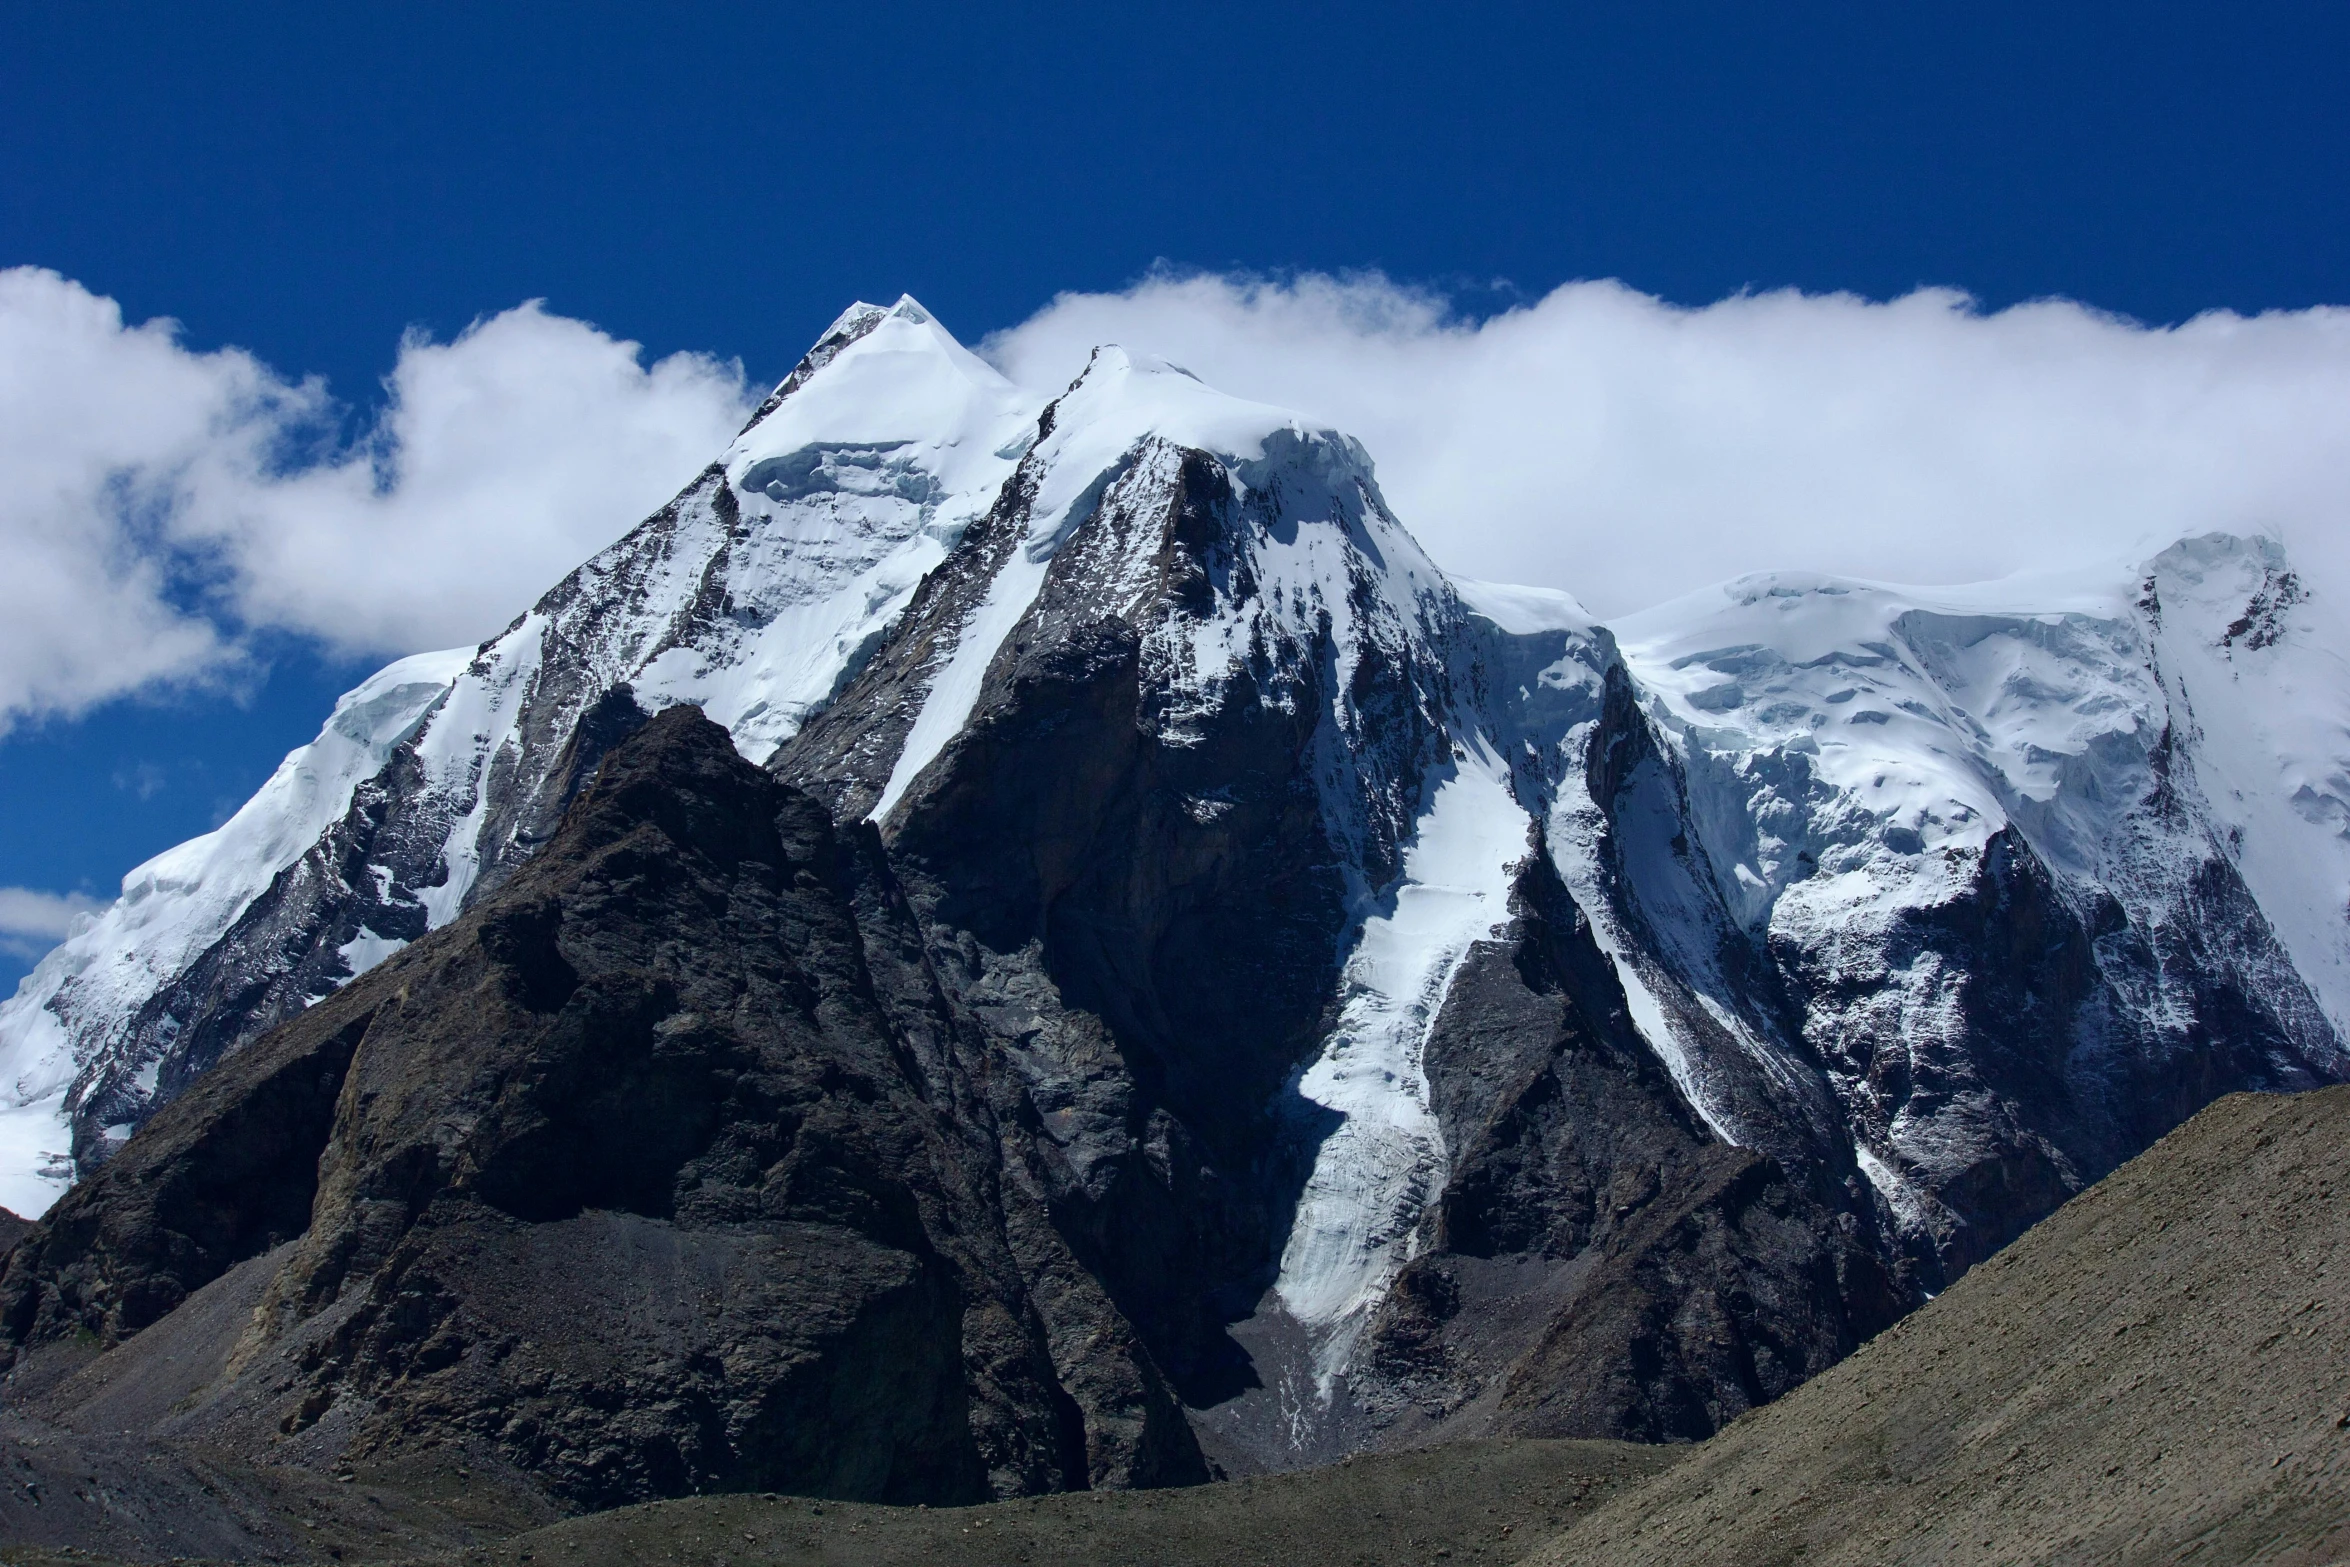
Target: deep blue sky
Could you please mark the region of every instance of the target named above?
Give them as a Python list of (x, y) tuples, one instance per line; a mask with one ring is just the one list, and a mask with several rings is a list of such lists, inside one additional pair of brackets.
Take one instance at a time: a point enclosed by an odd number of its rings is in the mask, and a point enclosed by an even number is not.
[[(1613, 276), (1682, 303), (1779, 284), (1891, 296), (1924, 282), (1961, 285), (1992, 305), (2059, 293), (2148, 320), (2350, 300), (2350, 8), (2339, 4), (1382, 6), (1378, 5), (647, 6), (11, 5), (0, 18), (0, 265), (45, 264), (121, 301), (130, 317), (177, 316), (192, 347), (240, 344), (365, 406), (410, 323), (443, 335), (529, 296), (663, 351), (709, 348), (775, 377), (848, 299), (916, 292), (966, 341), (1025, 317), (1058, 290), (1117, 287), (1155, 263), (1271, 270), (1378, 267), (1487, 311), (1577, 277)], [(354, 675), (286, 648), (254, 700), (162, 708), (132, 703), (0, 740), (0, 883), (106, 892), (130, 863), (208, 825), (316, 725)]]

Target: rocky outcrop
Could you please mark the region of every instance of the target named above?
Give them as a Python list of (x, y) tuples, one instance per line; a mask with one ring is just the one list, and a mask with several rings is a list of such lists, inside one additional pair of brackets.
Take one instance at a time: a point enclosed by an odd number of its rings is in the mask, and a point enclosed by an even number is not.
[[(1618, 976), (1555, 871), (1530, 814), (1490, 785), (1520, 825), (1498, 854), (1518, 866), (1512, 907), (1467, 919), (1461, 964), (1428, 1000), (1434, 1017), (1400, 1069), (1425, 1071), (1435, 1136), (1352, 1149), (1331, 1142), (1343, 1118), (1305, 1094), (1300, 1079), (1333, 1038), (1393, 1025), (1349, 1022), (1346, 999), (1394, 985), (1381, 975), (1347, 976), (1377, 907), (1364, 890), (1394, 885), (1436, 794), (1461, 775), (1455, 737), (1488, 725), (1539, 729), (1597, 701), (1605, 647), (1581, 632), (1501, 633), (1449, 597), (1431, 568), (1423, 605), (1389, 599), (1411, 548), (1332, 438), (1272, 434), (1255, 461), (1140, 436), (1093, 493), (1052, 514), (1055, 416), (1045, 441), (851, 684), (771, 764), (853, 817), (874, 813), (946, 989), (1016, 1072), (1049, 1137), (1053, 1220), (1168, 1373), (1219, 1461), (1243, 1468), (1281, 1465), (1458, 1427), (1686, 1439), (1831, 1364), (1915, 1298), (1879, 1260), (1874, 1210), (1845, 1157), (1842, 1187), (1716, 1141), (1631, 1023)], [(1421, 1231), (1390, 1293), (1321, 1318), (1293, 1309), (1294, 1235), (1319, 1182), (1326, 1212)], [(967, 667), (969, 710), (933, 754), (917, 741), (1007, 572), (1041, 538), (1051, 547), (1029, 601)], [(1423, 1211), (1364, 1211), (1393, 1160), (1421, 1158), (1441, 1147), (1441, 1194)], [(1069, 396), (1108, 403), (1144, 371), (1099, 360)], [(1202, 645), (1240, 650), (1217, 666), (1196, 658)], [(1521, 783), (1539, 801), (1539, 765)]]
[(1389, 1441), (1479, 1433), (1607, 1435), (1642, 1441), (1694, 1440), (1828, 1367), (1903, 1313), (1910, 1295), (1885, 1266), (1867, 1205), (1852, 1191), (1814, 1192), (1771, 1157), (1715, 1140), (1631, 1026), (1619, 980), (1544, 855), (1521, 872), (1506, 932), (1473, 950), (1454, 979), (1428, 1041), (1428, 1071), (1449, 1154), (1448, 1182), (1429, 1210), (1421, 1254), (1402, 1272), (1359, 1357), (1349, 1387), (1368, 1424)]
[[(1250, 527), (1227, 474), (1207, 453), (1165, 449), (1138, 456), (1068, 530), (1031, 604), (989, 662), (968, 723), (904, 791), (885, 822), (888, 845), (945, 985), (1014, 1074), (1043, 1134), (1035, 1173), (1061, 1236), (1143, 1337), (1188, 1404), (1212, 1407), (1260, 1376), (1225, 1330), (1268, 1286), (1302, 1173), (1286, 1155), (1276, 1103), (1319, 1034), (1338, 960), (1347, 871), (1328, 829), (1313, 767), (1331, 649), (1307, 644), (1279, 666), (1247, 668), (1194, 703), (1163, 668), (1162, 617), (1229, 576), (1230, 529)], [(1034, 478), (968, 538), (958, 561), (927, 583), (906, 620), (831, 709), (777, 756), (776, 771), (831, 795), (845, 816), (872, 809), (896, 769), (929, 679), (949, 658), (989, 578), (1030, 529)], [(1126, 594), (1100, 591), (1111, 571), (1125, 573)]]
[(944, 1001), (873, 834), (837, 832), (821, 806), (743, 763), (720, 728), (679, 707), (614, 752), (551, 844), (471, 914), (222, 1064), (65, 1200), (10, 1264), (0, 1303), (20, 1349), (80, 1334), (119, 1343), (243, 1260), (270, 1253), (270, 1277), (208, 1402), (216, 1442), (280, 1436), (287, 1455), (318, 1467), (459, 1443), (490, 1453), (572, 1506), (710, 1489), (777, 1489), (902, 1501), (1202, 1478), (1206, 1471), (1156, 1367), (1034, 1209), (1017, 1103), (1000, 1101), (966, 1022)]

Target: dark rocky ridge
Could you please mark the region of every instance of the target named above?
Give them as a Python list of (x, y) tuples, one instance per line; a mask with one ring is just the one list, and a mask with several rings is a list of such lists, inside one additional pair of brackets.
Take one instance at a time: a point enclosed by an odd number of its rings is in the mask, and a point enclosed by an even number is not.
[[(401, 738), (378, 775), (361, 782), (342, 818), (243, 909), (216, 941), (144, 1001), (79, 1076), (70, 1102), (76, 1165), (91, 1170), (109, 1156), (108, 1125), (138, 1124), (223, 1059), (351, 980), (345, 948), (357, 938), (412, 942), (431, 928), (425, 894), (448, 886), (450, 833), (476, 803), (438, 787), (418, 758), (418, 744), (446, 705), (446, 696)], [(482, 855), (462, 905), (488, 894), (547, 841), (607, 750), (644, 716), (626, 682), (612, 679), (604, 627), (641, 597), (680, 547), (680, 536), (701, 510), (734, 524), (724, 476), (713, 467), (634, 531), (627, 542), (568, 575), (508, 628), (507, 636), (534, 617), (544, 622), (533, 660), (518, 672), (526, 688), (514, 737), (481, 761), (484, 822), (476, 840)], [(482, 645), (469, 675), (514, 677), (495, 665), (500, 638)], [(136, 1067), (154, 1066), (153, 1087), (141, 1087)], [(689, 624), (662, 627), (672, 641), (695, 629)], [(715, 576), (727, 565), (723, 549), (704, 571)]]
[[(1336, 1402), (1294, 1392), (1306, 1346), (1266, 1295), (1314, 1148), (1334, 1120), (1289, 1087), (1328, 1031), (1348, 939), (1347, 856), (1333, 821), (1377, 822), (1398, 846), (1469, 694), (1513, 693), (1529, 726), (1566, 702), (1535, 674), (1571, 651), (1563, 637), (1479, 640), (1456, 603), (1457, 664), (1429, 663), (1408, 639), (1341, 647), (1327, 618), (1298, 629), (1261, 600), (1250, 548), (1301, 505), (1378, 507), (1375, 492), (1258, 480), (1243, 490), (1210, 454), (1144, 443), (1060, 544), (1035, 601), (991, 663), (969, 723), (909, 786), (882, 828), (947, 990), (1018, 1072), (1047, 1132), (1054, 1220), (1168, 1372), (1220, 1462), (1272, 1469), (1369, 1446), (1499, 1430), (1663, 1440), (1695, 1438), (1833, 1363), (1915, 1300), (1881, 1263), (1875, 1208), (1853, 1188), (1714, 1141), (1631, 1027), (1619, 982), (1539, 845), (1532, 845), (1507, 938), (1477, 947), (1448, 994), (1426, 1050), (1452, 1167), (1424, 1239)], [(1025, 521), (1035, 484), (1016, 481), (845, 692), (777, 755), (773, 768), (861, 816), (880, 799), (923, 693)], [(1258, 617), (1257, 655), (1198, 709), (1158, 650), (1208, 615)], [(1328, 714), (1350, 702), (1364, 715), (1355, 770), (1332, 784)], [(1327, 460), (1309, 451), (1289, 460), (1322, 477)], [(1343, 694), (1330, 682), (1356, 652)]]
[[(1304, 1168), (1281, 1091), (1323, 1032), (1346, 921), (1340, 848), (1331, 842), (1317, 766), (1333, 697), (1329, 638), (1279, 645), (1218, 691), (1212, 712), (1181, 711), (1153, 635), (1164, 618), (1255, 595), (1238, 540), (1277, 523), (1260, 498), (1244, 505), (1222, 464), (1207, 454), (1149, 442), (1128, 459), (1055, 553), (1041, 590), (988, 669), (971, 721), (909, 788), (883, 828), (944, 983), (1019, 1076), (1046, 1134), (1040, 1171), (1057, 1223), (1195, 1408), (1223, 1403), (1269, 1376), (1224, 1332), (1268, 1287)], [(1026, 523), (1035, 485), (1017, 479), (838, 701), (778, 754), (773, 767), (859, 816), (879, 799), (930, 673)], [(1444, 671), (1412, 667), (1373, 645), (1349, 693), (1375, 706), (1387, 857), (1440, 737), (1431, 712)]]
[(1506, 936), (1476, 947), (1454, 980), (1428, 1040), (1428, 1073), (1451, 1155), (1446, 1186), (1428, 1214), (1426, 1251), (1406, 1269), (1375, 1328), (1355, 1395), (1404, 1405), (1386, 1441), (1476, 1433), (1600, 1435), (1651, 1442), (1697, 1439), (1825, 1369), (1904, 1313), (1909, 1296), (1885, 1266), (1869, 1208), (1836, 1191), (1822, 1199), (1771, 1156), (1722, 1144), (1698, 1120), (1629, 1023), (1619, 983), (1545, 855), (1522, 871)]
[(222, 1064), (64, 1200), (12, 1259), (0, 1300), (24, 1372), (78, 1338), (118, 1345), (251, 1259), (268, 1254), (267, 1280), (197, 1412), (174, 1419), (175, 1439), (314, 1470), (462, 1446), (568, 1507), (709, 1489), (778, 1489), (906, 1501), (1204, 1478), (1205, 1470), (1162, 1381), (1002, 1163), (1024, 1132), (935, 984), (872, 834), (837, 834), (820, 806), (744, 764), (717, 726), (677, 708), (615, 751), (554, 842), (474, 912)]
[[(743, 1560), (783, 1567), (902, 1561), (976, 1567), (1016, 1556), (1041, 1566), (1145, 1559), (1175, 1567), (1255, 1560), (1333, 1567), (1369, 1562), (1526, 1561), (1549, 1567), (1805, 1563), (2161, 1567), (2190, 1562), (2316, 1567), (2350, 1551), (2350, 1352), (2339, 1322), (2350, 1229), (2341, 1198), (2350, 1152), (2350, 1088), (2294, 1096), (2238, 1095), (2214, 1104), (1835, 1369), (1696, 1446), (1624, 1450), (1595, 1444), (1462, 1443), (1282, 1477), (1281, 1485), (1216, 1485), (1112, 1507), (1093, 1497), (944, 1514), (874, 1509), (840, 1517), (752, 1499), (665, 1504), (525, 1535), (489, 1557), (502, 1565), (551, 1548), (596, 1567), (725, 1538)], [(1641, 1478), (1600, 1478), (1633, 1453), (1673, 1459)]]

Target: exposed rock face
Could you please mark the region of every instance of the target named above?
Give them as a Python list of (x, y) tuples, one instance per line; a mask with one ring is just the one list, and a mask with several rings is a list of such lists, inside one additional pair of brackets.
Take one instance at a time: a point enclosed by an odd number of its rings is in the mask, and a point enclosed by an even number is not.
[(1846, 1191), (1809, 1191), (1773, 1158), (1712, 1139), (1632, 1028), (1611, 969), (1545, 858), (1522, 874), (1505, 936), (1477, 946), (1454, 980), (1427, 1046), (1433, 1096), (1451, 1154), (1448, 1185), (1429, 1212), (1427, 1241), (1378, 1320), (1357, 1396), (1384, 1395), (1401, 1431), (1601, 1432), (1646, 1442), (1697, 1438), (1831, 1365), (1901, 1314), (1907, 1297), (1883, 1264), (1867, 1208)]
[[(2219, 1093), (2350, 1077), (2350, 682), (2271, 545), (2189, 540), (2117, 583), (1925, 594), (1797, 576), (1752, 579), (1605, 629), (1559, 593), (1451, 581), (1389, 511), (1357, 443), (1110, 347), (1049, 405), (1007, 386), (906, 302), (852, 310), (686, 494), (475, 653), (410, 661), (371, 682), (223, 836), (157, 868), (0, 1014), (24, 1115), (69, 1111), (87, 1180), (21, 1248), (1, 1305), (18, 1342), (137, 1333), (194, 1290), (282, 1244), (237, 1372), (267, 1430), (320, 1452), (383, 1451), (458, 1430), (578, 1502), (736, 1485), (914, 1497), (1165, 1482), (1455, 1434), (1697, 1437), (1819, 1372)], [(2271, 687), (2296, 692), (2293, 714), (2247, 719)]]
[[(1218, 1404), (1258, 1379), (1223, 1325), (1249, 1314), (1271, 1280), (1305, 1172), (1291, 1122), (1305, 1107), (1284, 1091), (1322, 1036), (1352, 889), (1395, 865), (1424, 773), (1443, 746), (1438, 714), (1446, 672), (1366, 580), (1350, 579), (1345, 537), (1377, 499), (1351, 487), (1272, 490), (1272, 505), (1335, 503), (1306, 522), (1282, 515), (1210, 453), (1143, 439), (1086, 516), (1036, 515), (1057, 454), (1049, 435), (961, 557), (928, 583), (903, 625), (834, 706), (777, 756), (778, 771), (831, 793), (847, 816), (892, 799), (885, 832), (946, 984), (1017, 1072), (1049, 1138), (1048, 1186), (1058, 1222), (1195, 1406)], [(907, 762), (908, 717), (971, 640), (974, 610), (1028, 540), (1062, 534), (1030, 602), (987, 656), (967, 721), (926, 765)], [(1319, 581), (1286, 583), (1258, 552), (1284, 527), (1335, 534), (1339, 614), (1368, 612), (1336, 631)], [(1196, 656), (1202, 632), (1238, 615), (1245, 656), (1218, 670)], [(1351, 457), (1293, 437), (1262, 459), (1313, 472)], [(1130, 366), (1098, 366), (1072, 397), (1132, 395)]]
[[(1000, 1162), (1022, 1130), (997, 1124), (986, 1075), (936, 986), (871, 833), (841, 835), (819, 805), (750, 768), (715, 724), (679, 707), (615, 753), (558, 838), (471, 914), (223, 1064), (58, 1206), (0, 1285), (11, 1335), (29, 1345), (81, 1330), (118, 1341), (237, 1264), (290, 1240), (231, 1359), (235, 1385), (213, 1391), (224, 1439), (273, 1427), (317, 1463), (463, 1440), (489, 1449), (569, 1503), (597, 1505), (701, 1489), (783, 1489), (904, 1501), (1204, 1478), (1205, 1470), (1164, 1382), (1078, 1278)], [(1053, 1330), (1075, 1301), (1094, 1308), (1083, 1336)]]

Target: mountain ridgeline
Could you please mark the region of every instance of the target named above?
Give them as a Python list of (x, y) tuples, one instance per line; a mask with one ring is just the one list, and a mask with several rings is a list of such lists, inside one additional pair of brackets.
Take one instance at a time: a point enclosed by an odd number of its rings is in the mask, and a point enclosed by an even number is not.
[(10, 1198), (47, 1214), (9, 1262), (0, 1315), (24, 1376), (76, 1344), (119, 1344), (233, 1296), (218, 1382), (185, 1421), (313, 1466), (456, 1445), (566, 1508), (727, 1488), (908, 1501), (1179, 1483), (1463, 1436), (1697, 1439), (1820, 1373), (2219, 1095), (2350, 1078), (2350, 679), (2276, 545), (2212, 534), (2100, 579), (1918, 591), (1794, 574), (1752, 578), (1602, 627), (1563, 594), (1450, 579), (1390, 511), (1357, 442), (1111, 346), (1049, 402), (1028, 398), (905, 301), (845, 314), (710, 470), (479, 649), (404, 660), (361, 688), (231, 823), (131, 874), (122, 901), (53, 954), (0, 1013)]

